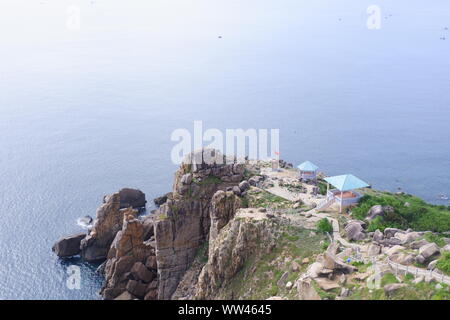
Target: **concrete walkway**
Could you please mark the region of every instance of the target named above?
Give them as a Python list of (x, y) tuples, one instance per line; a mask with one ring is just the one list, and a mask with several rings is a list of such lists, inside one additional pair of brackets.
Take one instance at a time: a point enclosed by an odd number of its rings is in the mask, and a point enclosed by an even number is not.
[[(304, 204), (309, 205), (313, 204), (318, 205), (324, 200), (324, 197), (316, 196), (312, 195), (311, 193), (313, 186), (305, 184), (302, 185), (307, 188), (307, 193), (294, 193), (283, 187), (278, 184), (278, 180), (274, 180), (274, 187), (266, 188), (264, 190), (289, 201), (294, 202), (301, 200)], [(302, 213), (302, 215), (312, 214), (310, 220), (316, 222), (324, 218), (328, 219), (331, 223), (333, 228), (332, 238), (341, 243), (344, 247), (351, 248), (356, 252), (364, 253), (364, 247), (355, 243), (351, 243), (340, 236), (340, 228), (338, 220), (330, 215), (329, 213), (319, 212), (315, 208)], [(406, 266), (393, 262), (388, 258), (384, 262), (379, 260), (379, 263), (389, 266), (392, 270), (400, 270), (406, 273), (412, 274), (416, 276), (421, 275), (431, 277), (440, 282), (450, 285), (450, 277), (446, 276), (442, 274), (410, 266)], [(272, 178), (296, 178), (294, 173), (287, 171), (279, 172), (270, 172), (266, 175)]]
[[(265, 190), (275, 195), (290, 201), (294, 202), (300, 200), (307, 205), (311, 205), (313, 204), (318, 205), (324, 198), (311, 195), (311, 193), (313, 186), (309, 185), (304, 185), (307, 189), (307, 193), (294, 193), (278, 185), (278, 181), (274, 180), (274, 186), (266, 189)], [(333, 227), (333, 239), (339, 241), (343, 246), (348, 247), (354, 248), (359, 245), (349, 243), (349, 242), (341, 237), (340, 233), (340, 229), (338, 220), (332, 217), (329, 214), (321, 212), (320, 214), (315, 208), (303, 213), (305, 215), (309, 213), (312, 214), (312, 217), (317, 217), (317, 221), (323, 218), (327, 218), (331, 223)]]

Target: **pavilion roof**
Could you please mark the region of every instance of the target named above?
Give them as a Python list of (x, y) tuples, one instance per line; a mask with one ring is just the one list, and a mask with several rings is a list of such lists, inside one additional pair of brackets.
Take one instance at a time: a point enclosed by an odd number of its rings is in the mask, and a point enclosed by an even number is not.
[(323, 179), (332, 185), (340, 191), (347, 191), (362, 188), (370, 186), (364, 181), (358, 178), (351, 174), (346, 174), (344, 175), (334, 176)]
[(315, 171), (319, 168), (316, 165), (309, 161), (306, 161), (297, 166), (298, 169), (302, 171)]

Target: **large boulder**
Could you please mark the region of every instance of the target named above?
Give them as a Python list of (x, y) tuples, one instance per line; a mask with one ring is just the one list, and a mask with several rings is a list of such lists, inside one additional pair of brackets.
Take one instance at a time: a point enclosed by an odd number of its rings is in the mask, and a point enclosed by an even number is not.
[(321, 289), (325, 291), (329, 291), (340, 287), (340, 285), (334, 281), (331, 280), (327, 278), (318, 278), (314, 280), (316, 281), (316, 282)]
[(371, 207), (367, 213), (366, 218), (366, 219), (371, 220), (378, 216), (383, 216), (384, 214), (383, 207), (380, 205), (375, 205)]
[(381, 247), (378, 245), (374, 243), (372, 243), (368, 248), (368, 255), (371, 256), (375, 256), (379, 254), (380, 254), (381, 250)]
[(147, 217), (143, 219), (143, 240), (146, 241), (153, 237), (154, 235), (154, 224), (153, 217), (151, 216), (147, 216)]
[(401, 230), (396, 228), (387, 228), (384, 230), (384, 234), (385, 238), (389, 238), (394, 237), (395, 234), (399, 232), (405, 232)]
[(240, 196), (241, 194), (241, 188), (240, 190), (239, 186), (233, 186), (232, 189), (232, 191), (235, 195)]
[(172, 195), (172, 193), (170, 192), (162, 196), (155, 198), (154, 201), (155, 205), (160, 206), (165, 203), (166, 203), (166, 202)]
[(52, 249), (57, 255), (57, 256), (62, 258), (71, 257), (79, 254), (81, 250), (80, 249), (80, 244), (82, 240), (86, 237), (86, 233), (81, 233), (79, 234), (78, 234), (62, 238), (56, 242), (52, 248)]
[(427, 244), (429, 244), (429, 242), (427, 240), (423, 239), (419, 240), (417, 240), (410, 243), (409, 246), (412, 249), (418, 249), (423, 246)]
[(135, 280), (131, 280), (127, 283), (126, 288), (126, 290), (132, 294), (140, 298), (144, 298), (145, 294), (146, 294), (147, 286), (146, 284), (140, 281)]
[(135, 297), (127, 291), (124, 291), (124, 292), (115, 298), (114, 300), (134, 300), (137, 298)]
[(363, 240), (365, 237), (364, 230), (362, 224), (358, 221), (350, 221), (345, 227), (345, 231), (349, 240), (356, 240), (354, 241)]
[(306, 272), (307, 275), (312, 278), (316, 278), (320, 275), (323, 268), (324, 268), (322, 264), (318, 262), (315, 262), (309, 266)]
[(407, 285), (403, 283), (391, 283), (393, 284), (388, 284), (384, 286), (384, 291), (386, 295), (390, 295), (391, 294), (397, 290), (401, 288), (406, 287)]
[(389, 256), (391, 256), (400, 252), (406, 249), (404, 248), (406, 247), (404, 247), (400, 245), (394, 245), (394, 246), (386, 250), (385, 253)]
[(148, 269), (142, 262), (138, 261), (133, 266), (130, 272), (133, 275), (134, 279), (140, 280), (145, 283), (149, 283), (154, 279), (155, 275), (155, 274)]
[(382, 217), (387, 213), (395, 212), (394, 211), (393, 207), (388, 205), (384, 206), (378, 205), (374, 205), (376, 206), (372, 206), (367, 213), (366, 218), (368, 220), (372, 220), (377, 217), (380, 216)]
[(314, 287), (310, 278), (308, 278), (298, 279), (297, 284), (298, 296), (299, 300), (321, 300), (321, 299)]
[(80, 245), (82, 258), (86, 261), (91, 262), (98, 261), (102, 261), (106, 259), (110, 246), (118, 231), (122, 228), (123, 220), (123, 213), (120, 209), (120, 196), (118, 192), (104, 198), (104, 204), (97, 209), (96, 218), (94, 221), (93, 226), (89, 234), (82, 240)]
[(396, 232), (393, 238), (396, 238), (400, 240), (401, 242), (401, 244), (407, 244), (412, 242), (415, 240), (416, 240), (422, 236), (417, 232), (410, 232), (406, 233), (402, 232)]
[(450, 252), (450, 244), (448, 244), (444, 246), (441, 250), (443, 252)]
[(428, 244), (427, 244), (419, 248), (419, 254), (426, 260), (435, 255), (440, 253), (439, 247), (433, 242)]
[(428, 265), (427, 268), (429, 270), (434, 270), (438, 262), (437, 258), (436, 260), (431, 261)]
[(409, 265), (413, 264), (416, 260), (415, 261), (415, 257), (413, 254), (409, 254), (401, 252), (399, 252), (390, 256), (390, 258), (393, 262), (398, 263), (404, 265)]
[(383, 233), (378, 229), (374, 232), (373, 237), (373, 241), (378, 242), (382, 241), (384, 237)]
[(322, 264), (325, 269), (328, 269), (334, 271), (339, 271), (345, 273), (351, 273), (357, 270), (357, 268), (351, 265), (349, 265), (343, 262), (336, 254), (338, 247), (338, 243), (334, 240), (329, 246), (323, 255)]
[(258, 185), (264, 178), (261, 176), (255, 176), (251, 177), (248, 181), (248, 183), (252, 186), (258, 186)]
[(246, 191), (250, 186), (249, 182), (245, 180), (239, 183), (239, 187), (241, 191), (242, 192)]
[(120, 203), (120, 208), (126, 208), (130, 207), (137, 208), (145, 207), (146, 201), (145, 194), (141, 191), (137, 189), (125, 188), (124, 188), (119, 191)]
[(403, 241), (398, 238), (394, 237), (390, 237), (392, 238), (388, 238), (381, 241), (381, 244), (389, 246), (403, 245)]

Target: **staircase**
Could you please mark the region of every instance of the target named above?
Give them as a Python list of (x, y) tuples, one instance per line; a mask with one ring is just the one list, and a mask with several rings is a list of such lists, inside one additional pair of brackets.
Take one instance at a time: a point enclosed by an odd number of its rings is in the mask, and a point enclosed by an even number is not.
[(328, 198), (323, 201), (324, 202), (319, 203), (317, 207), (316, 208), (317, 211), (322, 210), (329, 207), (332, 203), (334, 203), (335, 198)]

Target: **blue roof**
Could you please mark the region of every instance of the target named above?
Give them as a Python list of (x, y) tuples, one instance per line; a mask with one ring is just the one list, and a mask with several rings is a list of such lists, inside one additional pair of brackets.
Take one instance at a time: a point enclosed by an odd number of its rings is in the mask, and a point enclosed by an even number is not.
[(296, 167), (302, 171), (315, 171), (319, 168), (316, 165), (309, 161), (306, 161)]
[(345, 174), (347, 175), (342, 175), (330, 177), (323, 179), (335, 187), (340, 191), (347, 191), (370, 186), (365, 182), (351, 174)]

